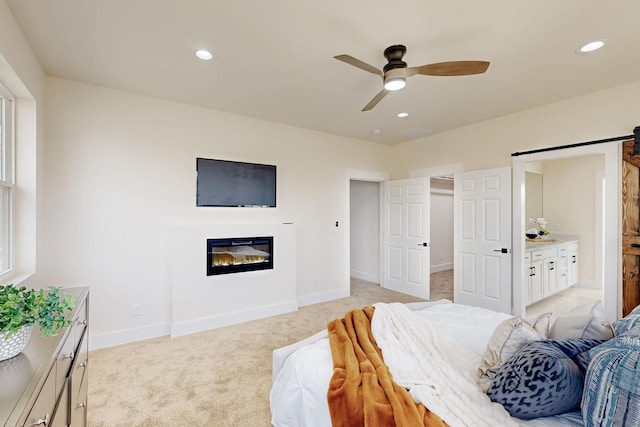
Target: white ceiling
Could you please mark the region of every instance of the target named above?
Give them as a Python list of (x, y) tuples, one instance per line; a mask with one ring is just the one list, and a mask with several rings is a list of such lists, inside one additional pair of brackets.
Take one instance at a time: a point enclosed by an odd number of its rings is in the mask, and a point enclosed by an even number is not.
[[(439, 132), (640, 79), (640, 0), (398, 0), (391, 2), (364, 0), (249, 0), (237, 1), (187, 0), (6, 0), (47, 74), (55, 76), (320, 131), (387, 144), (395, 144), (415, 138), (401, 133)], [(333, 59), (336, 54), (349, 54), (381, 69), (386, 62), (381, 52), (391, 44), (407, 45), (405, 60), (410, 66), (453, 60), (486, 60), (492, 62), (486, 74), (460, 77), (413, 76), (405, 89), (390, 94), (371, 112), (359, 111), (382, 88), (381, 78)], [(590, 54), (575, 54), (579, 46), (598, 37), (610, 41), (603, 49)], [(201, 47), (215, 52), (217, 60), (206, 62), (196, 59), (193, 52)], [(411, 115), (401, 120), (394, 115), (403, 110)]]

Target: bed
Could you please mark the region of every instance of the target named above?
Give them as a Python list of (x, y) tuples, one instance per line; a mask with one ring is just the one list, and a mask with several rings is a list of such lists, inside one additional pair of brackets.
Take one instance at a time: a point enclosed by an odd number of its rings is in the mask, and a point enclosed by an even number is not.
[[(640, 425), (640, 415), (627, 409), (629, 404), (640, 406), (640, 387), (637, 380), (626, 386), (627, 401), (616, 404), (598, 404), (599, 395), (610, 392), (611, 378), (603, 378), (604, 367), (594, 375), (589, 364), (595, 350), (613, 339), (614, 329), (606, 320), (601, 304), (590, 304), (558, 318), (551, 326), (548, 313), (535, 319), (523, 319), (481, 308), (462, 305), (444, 301), (404, 304), (376, 304), (370, 327), (395, 382), (408, 389), (414, 401), (427, 402), (425, 406), (435, 412), (449, 425), (507, 425), (533, 427), (602, 425), (584, 416), (579, 407), (587, 405), (593, 418), (606, 419), (616, 415), (626, 417), (623, 425)], [(304, 340), (273, 351), (273, 383), (270, 395), (272, 424), (277, 427), (323, 427), (332, 425), (327, 393), (334, 369), (328, 331), (324, 330)], [(517, 373), (530, 369), (512, 362), (528, 347), (543, 347), (544, 356), (550, 351), (548, 345), (562, 343), (561, 349), (567, 357), (555, 357), (564, 380), (568, 381), (573, 389), (580, 389), (579, 400), (549, 416), (532, 415), (531, 411), (546, 404), (538, 401), (521, 412), (510, 407), (509, 400), (500, 401), (500, 392), (497, 399), (487, 397), (496, 383), (502, 381), (513, 382), (513, 377), (499, 379), (506, 372)], [(399, 348), (399, 339), (393, 336), (403, 329), (421, 336), (429, 329), (430, 338), (417, 347), (423, 348), (432, 347), (438, 350), (435, 355), (425, 355), (414, 349), (414, 342), (404, 343), (407, 348)], [(427, 357), (436, 357), (427, 364), (442, 370), (440, 379), (424, 378), (424, 372), (411, 371)], [(628, 327), (619, 333), (635, 331), (632, 359), (640, 353), (640, 309), (634, 311), (638, 319), (637, 328)], [(550, 405), (556, 405), (574, 398), (553, 390)], [(453, 401), (461, 397), (445, 394), (451, 389), (463, 396), (457, 404)], [(582, 388), (591, 390), (588, 396), (582, 396)], [(451, 381), (447, 384), (434, 385), (433, 381)], [(551, 349), (553, 356), (560, 351), (556, 346)], [(397, 317), (408, 324), (395, 324)], [(484, 420), (479, 414), (488, 414)], [(412, 335), (408, 341), (417, 339)], [(582, 364), (581, 371), (575, 368)]]

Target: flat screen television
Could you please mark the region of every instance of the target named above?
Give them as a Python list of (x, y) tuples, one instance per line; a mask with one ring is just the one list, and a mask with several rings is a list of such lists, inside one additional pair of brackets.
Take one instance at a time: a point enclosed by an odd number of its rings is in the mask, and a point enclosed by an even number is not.
[(197, 206), (238, 207), (276, 207), (276, 165), (271, 165), (239, 162), (213, 159), (197, 158)]

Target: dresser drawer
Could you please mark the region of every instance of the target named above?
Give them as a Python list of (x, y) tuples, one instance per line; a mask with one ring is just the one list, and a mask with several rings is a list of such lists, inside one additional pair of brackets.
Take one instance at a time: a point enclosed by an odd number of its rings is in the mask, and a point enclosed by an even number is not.
[(87, 304), (83, 303), (78, 310), (74, 324), (72, 328), (74, 339), (76, 343), (76, 348), (82, 338), (87, 327), (88, 321), (88, 315)]
[(77, 351), (77, 353), (70, 379), (71, 383), (71, 389), (72, 409), (74, 406), (74, 401), (78, 396), (83, 385), (86, 381), (86, 375), (88, 364), (88, 343), (87, 334), (85, 334), (82, 339)]
[(69, 333), (67, 336), (57, 356), (54, 369), (56, 373), (56, 394), (60, 392), (65, 384), (71, 368), (75, 355), (76, 348), (74, 339), (73, 338), (73, 334)]
[(51, 423), (46, 425), (52, 427), (66, 427), (70, 424), (68, 423), (69, 417), (69, 386), (68, 381), (65, 381), (60, 394), (57, 407)]
[(71, 427), (85, 427), (88, 425), (87, 418), (88, 410), (87, 406), (88, 402), (88, 381), (86, 375), (82, 382), (79, 390), (77, 395), (72, 399), (71, 404)]
[(47, 426), (51, 422), (54, 412), (56, 401), (56, 381), (55, 368), (53, 368), (46, 379), (44, 384), (39, 393), (37, 398), (24, 423), (23, 426), (38, 426), (36, 425)]

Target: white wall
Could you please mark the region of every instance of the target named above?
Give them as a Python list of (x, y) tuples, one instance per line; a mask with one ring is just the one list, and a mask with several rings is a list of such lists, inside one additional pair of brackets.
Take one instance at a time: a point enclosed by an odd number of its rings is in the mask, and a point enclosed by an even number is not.
[(351, 180), (350, 185), (350, 228), (351, 238), (350, 255), (351, 273), (352, 277), (380, 284), (380, 265), (379, 261), (380, 249), (380, 184), (376, 182), (356, 181)]
[(44, 287), (48, 284), (38, 279), (37, 273), (42, 259), (43, 193), (44, 107), (44, 73), (31, 49), (8, 8), (5, 1), (0, 1), (0, 80), (12, 93), (16, 98), (15, 136), (16, 140), (15, 159), (15, 169), (16, 183), (13, 200), (14, 212), (14, 270), (0, 277), (1, 283), (22, 282), (36, 288)]
[[(46, 173), (46, 245), (45, 274), (50, 283), (91, 286), (91, 333), (95, 336), (138, 328), (140, 337), (157, 335), (170, 319), (169, 247), (171, 227), (182, 224), (250, 224), (294, 222), (297, 232), (297, 294), (299, 303), (306, 304), (349, 295), (349, 237), (347, 227), (333, 227), (336, 221), (347, 225), (349, 187), (346, 169), (380, 171), (388, 147), (306, 130), (55, 78), (47, 78)], [(278, 168), (278, 207), (273, 209), (249, 208), (196, 208), (195, 203), (195, 157), (203, 157), (275, 164)], [(141, 304), (143, 316), (133, 317), (132, 304)]]
[[(171, 336), (177, 336), (297, 310), (296, 277), (297, 261), (295, 224), (239, 224), (235, 225), (179, 225), (172, 227), (170, 255), (171, 271)], [(268, 236), (273, 238), (272, 268), (263, 270), (244, 272), (240, 274), (206, 275), (207, 266), (205, 262), (207, 247), (206, 241), (210, 238), (236, 239), (259, 236)]]
[(453, 192), (445, 190), (432, 190), (430, 197), (431, 204), (430, 211), (430, 241), (431, 245), (430, 252), (431, 273), (452, 269), (453, 267), (453, 248), (454, 238), (453, 221), (454, 213)]

